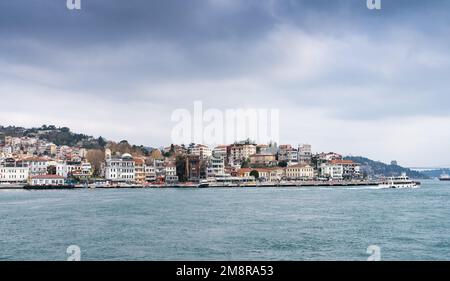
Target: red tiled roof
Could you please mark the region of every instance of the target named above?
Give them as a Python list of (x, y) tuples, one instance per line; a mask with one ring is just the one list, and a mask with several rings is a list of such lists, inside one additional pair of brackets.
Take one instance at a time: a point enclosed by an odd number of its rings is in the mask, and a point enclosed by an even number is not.
[(56, 175), (35, 175), (37, 176), (32, 176), (31, 179), (64, 179), (64, 177)]
[(289, 168), (301, 168), (310, 167), (310, 165), (304, 164), (297, 164), (295, 165), (294, 165), (286, 167), (286, 169)]
[(41, 157), (29, 157), (22, 159), (22, 161), (31, 162), (42, 162), (51, 161), (50, 159)]
[(351, 160), (331, 160), (330, 163), (333, 164), (357, 164)]

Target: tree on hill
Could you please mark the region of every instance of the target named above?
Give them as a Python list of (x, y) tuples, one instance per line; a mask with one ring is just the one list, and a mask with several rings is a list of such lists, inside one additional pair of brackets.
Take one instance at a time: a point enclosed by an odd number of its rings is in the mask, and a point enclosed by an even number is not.
[(361, 165), (362, 172), (370, 176), (383, 176), (387, 177), (392, 176), (398, 176), (404, 173), (411, 178), (420, 179), (428, 178), (427, 176), (419, 172), (406, 168), (396, 165), (389, 165), (378, 161), (374, 161), (370, 159), (363, 157), (358, 156), (358, 157), (349, 156), (344, 158), (346, 160), (351, 160)]

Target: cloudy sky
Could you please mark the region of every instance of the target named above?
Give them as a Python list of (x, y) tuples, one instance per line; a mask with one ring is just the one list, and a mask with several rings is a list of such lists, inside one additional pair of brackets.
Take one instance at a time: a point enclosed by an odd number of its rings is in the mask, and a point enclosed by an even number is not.
[(202, 101), (205, 108), (280, 108), (280, 142), (285, 143), (311, 143), (315, 151), (336, 151), (344, 154), (363, 155), (382, 161), (398, 160), (400, 164), (408, 166), (427, 166), (450, 165), (450, 0), (382, 0), (382, 11), (368, 10), (364, 0), (82, 0), (82, 11), (71, 11), (66, 8), (66, 0), (1, 0), (0, 5), (0, 125), (36, 126), (51, 124), (69, 127), (76, 131), (117, 140), (126, 139), (134, 143), (155, 146), (171, 143), (171, 113), (178, 108), (193, 110), (193, 101)]

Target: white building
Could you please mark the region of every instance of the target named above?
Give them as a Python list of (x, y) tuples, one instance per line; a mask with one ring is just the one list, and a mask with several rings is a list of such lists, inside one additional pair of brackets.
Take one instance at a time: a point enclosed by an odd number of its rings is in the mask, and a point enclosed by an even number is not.
[(212, 156), (216, 157), (217, 158), (221, 158), (226, 159), (227, 155), (227, 146), (225, 145), (221, 145), (216, 147), (215, 147), (212, 152)]
[(298, 161), (298, 151), (295, 149), (291, 149), (293, 150), (289, 150), (287, 155), (288, 159), (288, 162), (292, 162), (297, 163)]
[(256, 154), (256, 145), (250, 144), (235, 144), (231, 146), (230, 151), (230, 161), (235, 164), (237, 163), (241, 163), (243, 159), (247, 159), (252, 155)]
[(334, 180), (342, 180), (343, 178), (343, 172), (344, 174), (343, 166), (339, 164), (327, 163), (325, 163), (320, 166), (320, 168), (321, 176), (327, 178)]
[(5, 183), (12, 183), (27, 182), (29, 175), (29, 168), (27, 167), (0, 167), (0, 182)]
[(200, 156), (201, 159), (206, 159), (212, 156), (212, 152), (210, 148), (207, 146), (199, 144), (198, 144), (191, 148), (191, 154), (193, 155)]
[(361, 175), (360, 164), (354, 162), (350, 160), (333, 160), (329, 162), (334, 165), (338, 165), (342, 166), (342, 171), (343, 175), (342, 175), (344, 179), (357, 179), (361, 178)]
[(176, 167), (176, 165), (172, 164), (167, 164), (165, 168), (165, 181), (168, 182), (177, 182), (178, 180), (177, 172)]
[(144, 171), (145, 175), (145, 181), (148, 182), (156, 181), (156, 174), (154, 165), (145, 165)]
[(92, 165), (88, 162), (58, 162), (56, 165), (56, 174), (65, 178), (67, 178), (69, 174), (81, 176), (90, 176), (92, 173)]
[(24, 163), (28, 166), (30, 171), (30, 175), (45, 175), (49, 172), (47, 170), (50, 165), (51, 160), (50, 160), (46, 158), (28, 158), (23, 160), (23, 164)]
[(56, 175), (39, 175), (35, 176), (32, 176), (31, 179), (31, 185), (38, 186), (60, 186), (64, 185), (65, 181), (63, 177)]
[(135, 182), (135, 163), (133, 157), (129, 154), (124, 154), (120, 157), (114, 157), (106, 159), (105, 168), (105, 177), (107, 180), (125, 182)]
[(207, 172), (209, 177), (224, 176), (225, 174), (225, 159), (221, 157), (211, 157), (208, 163)]
[(311, 162), (312, 154), (312, 146), (308, 144), (303, 144), (299, 146), (298, 153), (298, 161), (303, 164), (308, 164)]

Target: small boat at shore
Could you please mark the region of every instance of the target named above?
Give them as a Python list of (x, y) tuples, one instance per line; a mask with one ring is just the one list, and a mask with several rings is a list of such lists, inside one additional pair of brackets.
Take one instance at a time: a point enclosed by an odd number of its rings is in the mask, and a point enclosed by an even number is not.
[(402, 176), (396, 177), (390, 177), (385, 180), (378, 185), (379, 188), (392, 188), (396, 189), (409, 188), (419, 188), (421, 185), (421, 183), (416, 181), (410, 180), (410, 178), (405, 174), (400, 175)]

